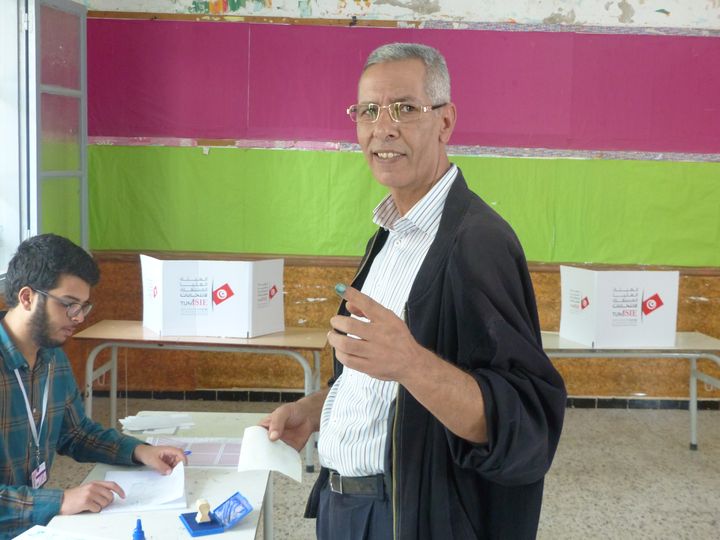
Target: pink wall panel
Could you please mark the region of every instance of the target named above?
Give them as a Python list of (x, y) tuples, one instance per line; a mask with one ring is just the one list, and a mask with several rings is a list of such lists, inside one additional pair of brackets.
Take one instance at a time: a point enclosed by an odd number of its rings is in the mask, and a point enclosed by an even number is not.
[(335, 27), (315, 29), (299, 26), (278, 27), (273, 25), (252, 25), (251, 30), (252, 52), (249, 63), (250, 90), (249, 95), (249, 119), (248, 134), (250, 138), (350, 141), (354, 140), (354, 126), (344, 112), (356, 99), (356, 82), (365, 58), (375, 43), (383, 43), (385, 38), (391, 39), (393, 34), (386, 31), (370, 32), (363, 28), (350, 29)]
[(611, 35), (581, 35), (575, 41), (572, 135), (576, 144), (595, 149), (634, 148), (683, 152), (720, 153), (720, 38)]
[(215, 138), (234, 137), (240, 134), (237, 130), (247, 124), (247, 94), (248, 25), (227, 23), (88, 19), (88, 128), (90, 136), (143, 137), (202, 137)]
[(572, 55), (574, 35), (567, 33), (550, 33), (480, 32), (466, 31), (445, 32), (437, 44), (441, 50), (447, 50), (446, 57), (453, 81), (453, 98), (459, 109), (459, 118), (452, 144), (492, 146), (571, 148)]
[(461, 114), (451, 144), (513, 147), (720, 153), (720, 38), (458, 30), (389, 29), (156, 21), (88, 20), (90, 135), (99, 136), (220, 138), (286, 140), (354, 141), (354, 130), (343, 112), (356, 99), (357, 78), (367, 53), (379, 44), (391, 41), (420, 41), (440, 48), (446, 56), (453, 80), (453, 97)]
[(525, 147), (542, 138), (566, 136), (570, 130), (570, 94), (572, 79), (572, 36), (534, 32), (525, 40), (511, 39), (517, 34), (498, 32), (354, 28), (329, 27), (318, 32), (315, 28), (298, 26), (284, 27), (282, 33), (273, 25), (256, 25), (251, 28), (249, 138), (333, 140), (354, 140), (354, 128), (345, 114), (346, 107), (356, 101), (357, 80), (367, 55), (377, 46), (392, 41), (419, 41), (436, 47), (445, 52), (453, 81), (453, 99), (462, 112), (452, 142), (456, 144), (514, 146), (522, 139)]

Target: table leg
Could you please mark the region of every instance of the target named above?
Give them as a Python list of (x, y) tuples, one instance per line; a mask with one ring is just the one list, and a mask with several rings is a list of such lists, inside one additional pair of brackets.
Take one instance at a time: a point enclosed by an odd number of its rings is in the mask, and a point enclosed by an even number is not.
[[(313, 433), (307, 442), (305, 450), (306, 464), (305, 470), (310, 473), (314, 472), (314, 453), (317, 446), (317, 433)], [(321, 367), (321, 359), (320, 352), (316, 351), (313, 351), (313, 362), (314, 366), (313, 373), (313, 392), (319, 391), (321, 387), (321, 375), (320, 371)]]
[[(283, 351), (278, 354), (285, 354), (296, 360), (302, 366), (304, 373), (304, 395), (308, 396), (317, 391), (316, 384), (318, 377), (317, 373), (312, 369), (305, 358), (299, 353), (292, 351)], [(309, 439), (305, 447), (306, 469), (307, 472), (314, 472), (314, 466), (313, 462), (315, 441), (314, 433)], [(313, 352), (314, 363), (317, 367), (319, 364), (319, 353)]]
[(87, 361), (85, 381), (84, 404), (85, 413), (88, 418), (92, 419), (92, 413), (93, 385), (94, 379), (92, 378), (93, 364), (90, 358)]
[(118, 347), (114, 345), (111, 349), (111, 355), (110, 368), (111, 372), (110, 381), (110, 427), (116, 428), (117, 424), (117, 398), (118, 376), (118, 364), (117, 360), (118, 354)]
[(314, 369), (314, 391), (319, 391), (321, 388), (321, 356), (319, 351), (313, 351)]
[(691, 429), (690, 434), (690, 444), (689, 446), (690, 450), (698, 450), (697, 441), (697, 361), (696, 357), (692, 357), (690, 360), (690, 402), (689, 404)]
[(697, 395), (697, 385), (701, 382), (715, 388), (720, 388), (720, 379), (698, 370), (697, 359), (702, 358), (707, 360), (711, 360), (720, 366), (720, 356), (711, 353), (708, 353), (691, 358), (690, 399), (691, 427), (691, 435), (690, 450), (698, 450), (697, 437), (697, 410), (698, 406)]
[(274, 533), (273, 532), (273, 473), (269, 471), (268, 482), (264, 499), (263, 512), (263, 536), (264, 540), (273, 540)]
[(85, 383), (84, 404), (86, 416), (91, 419), (92, 416), (93, 382), (99, 377), (110, 369), (112, 369), (112, 360), (102, 366), (97, 370), (94, 369), (94, 364), (96, 359), (100, 352), (106, 348), (110, 347), (117, 348), (113, 343), (104, 343), (94, 348), (90, 353), (86, 362)]

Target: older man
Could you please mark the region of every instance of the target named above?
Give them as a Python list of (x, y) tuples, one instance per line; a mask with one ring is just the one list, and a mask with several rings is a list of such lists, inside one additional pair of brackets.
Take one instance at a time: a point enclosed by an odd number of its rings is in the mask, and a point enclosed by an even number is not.
[(0, 538), (10, 538), (37, 524), (45, 524), (57, 514), (74, 514), (86, 511), (98, 512), (112, 502), (116, 494), (125, 497), (121, 487), (113, 481), (93, 481), (65, 490), (43, 488), (49, 476), (55, 453), (66, 454), (82, 462), (95, 461), (117, 464), (145, 464), (167, 475), (178, 462), (186, 460), (182, 450), (173, 447), (144, 445), (140, 440), (122, 435), (113, 429), (105, 429), (85, 416), (81, 397), (68, 360), (61, 347), (91, 310), (90, 291), (99, 279), (98, 267), (89, 254), (66, 238), (46, 233), (23, 241), (9, 264), (5, 286), (5, 302), (10, 310), (0, 313), (0, 474)]
[(370, 53), (358, 85), (358, 103), (347, 110), (357, 127), (358, 140), (375, 178), (390, 191), (374, 211), (374, 221), (380, 228), (371, 241), (351, 288), (340, 284), (335, 289), (343, 299), (338, 315), (332, 318), (329, 340), (335, 351), (334, 376), (329, 389), (277, 409), (264, 421), (271, 439), (282, 439), (299, 449), (317, 429), (322, 469), (305, 513), (317, 517), (317, 532), (320, 539), (438, 539), (535, 538), (540, 513), (544, 476), (550, 466), (560, 436), (566, 397), (563, 382), (542, 350), (534, 295), (522, 248), (509, 225), (468, 188), (459, 169), (448, 160), (446, 148), (456, 122), (456, 108), (451, 101), (449, 76), (443, 56), (433, 48), (415, 44), (388, 44)]

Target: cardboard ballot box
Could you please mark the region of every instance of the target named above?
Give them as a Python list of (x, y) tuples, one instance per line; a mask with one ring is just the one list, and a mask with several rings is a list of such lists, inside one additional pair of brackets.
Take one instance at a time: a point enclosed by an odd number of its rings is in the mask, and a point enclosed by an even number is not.
[(143, 286), (143, 326), (161, 335), (174, 336), (252, 337), (284, 330), (283, 259), (251, 261), (163, 260), (140, 254)]
[(565, 266), (561, 266), (561, 312), (560, 337), (595, 348), (658, 347), (675, 345), (679, 275), (678, 271), (597, 271)]

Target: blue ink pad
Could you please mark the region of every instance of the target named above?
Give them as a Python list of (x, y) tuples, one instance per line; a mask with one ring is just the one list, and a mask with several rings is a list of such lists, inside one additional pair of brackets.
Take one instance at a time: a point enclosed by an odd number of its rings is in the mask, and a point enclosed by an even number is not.
[(197, 512), (182, 513), (179, 517), (192, 537), (196, 537), (221, 533), (235, 525), (251, 512), (253, 509), (252, 505), (238, 492), (237, 492), (208, 514), (210, 518), (210, 522), (198, 523), (195, 519)]

